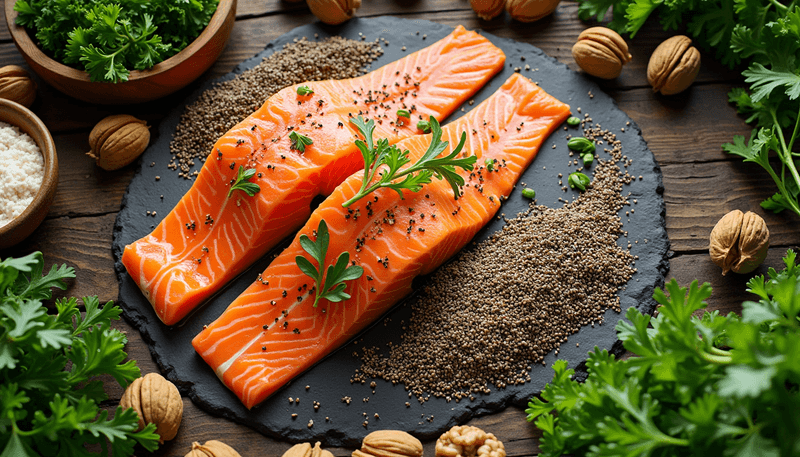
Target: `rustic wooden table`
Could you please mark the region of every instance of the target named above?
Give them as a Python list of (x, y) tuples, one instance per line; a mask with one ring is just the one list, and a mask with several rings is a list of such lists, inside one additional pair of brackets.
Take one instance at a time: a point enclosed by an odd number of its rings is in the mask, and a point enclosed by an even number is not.
[[(664, 174), (667, 228), (672, 250), (670, 275), (686, 286), (693, 279), (710, 282), (716, 290), (708, 305), (723, 312), (735, 311), (746, 297), (744, 276), (721, 276), (719, 269), (711, 263), (707, 252), (709, 232), (720, 217), (732, 209), (751, 210), (764, 216), (771, 234), (771, 247), (766, 262), (756, 273), (764, 273), (768, 266), (778, 267), (788, 247), (800, 245), (800, 218), (789, 213), (778, 215), (763, 212), (758, 203), (776, 190), (770, 178), (756, 167), (724, 153), (719, 146), (738, 134), (748, 135), (751, 129), (727, 102), (729, 88), (743, 85), (739, 71), (731, 71), (714, 60), (711, 54), (703, 54), (702, 70), (692, 88), (674, 97), (655, 96), (647, 83), (644, 69), (651, 53), (670, 33), (662, 32), (656, 23), (650, 23), (630, 42), (633, 59), (618, 79), (600, 84), (639, 125)], [(138, 106), (105, 107), (86, 104), (63, 95), (41, 82), (33, 109), (52, 132), (59, 155), (60, 181), (55, 201), (45, 222), (25, 242), (6, 252), (0, 252), (0, 258), (41, 250), (48, 265), (66, 263), (76, 268), (77, 276), (63, 296), (99, 295), (102, 301), (117, 299), (117, 287), (111, 251), (112, 227), (123, 195), (136, 169), (134, 165), (112, 173), (101, 170), (84, 154), (88, 149), (88, 132), (98, 120), (112, 113), (129, 113), (156, 124), (186, 93)], [(491, 21), (478, 20), (466, 0), (366, 0), (357, 14), (363, 17), (389, 15), (430, 20), (454, 26), (458, 24), (533, 44), (576, 70), (570, 49), (582, 29), (595, 25), (578, 20), (576, 2), (564, 1), (552, 16), (531, 24), (518, 23), (502, 16)], [(272, 40), (291, 29), (315, 20), (304, 3), (289, 3), (278, 0), (239, 0), (237, 19), (229, 44), (217, 63), (201, 79), (215, 78), (232, 70), (236, 64), (260, 51)], [(291, 445), (262, 435), (246, 427), (207, 414), (184, 397), (184, 419), (176, 439), (162, 446), (154, 455), (183, 456), (189, 451), (192, 442), (220, 439), (236, 448), (245, 457), (260, 455), (279, 456)], [(526, 422), (522, 409), (509, 408), (498, 414), (474, 419), (469, 423), (495, 433), (503, 441), (510, 456), (536, 455), (538, 430)], [(115, 325), (129, 335), (128, 352), (145, 373), (158, 370), (138, 332), (123, 321)], [(15, 64), (26, 66), (10, 37), (3, 18), (0, 28), (0, 65)], [(118, 387), (108, 389), (111, 398), (104, 406), (114, 409), (122, 392)], [(338, 456), (350, 455), (351, 449), (331, 449)], [(433, 455), (433, 442), (426, 442), (426, 455)]]

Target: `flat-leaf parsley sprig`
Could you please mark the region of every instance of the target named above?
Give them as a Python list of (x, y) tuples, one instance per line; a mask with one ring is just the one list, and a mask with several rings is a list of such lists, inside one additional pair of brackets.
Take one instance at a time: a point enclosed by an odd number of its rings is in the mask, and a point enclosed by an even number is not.
[(256, 169), (245, 169), (245, 167), (240, 165), (237, 176), (228, 192), (228, 197), (230, 197), (234, 190), (240, 190), (244, 192), (249, 196), (253, 196), (260, 191), (259, 185), (248, 181), (256, 174)]
[(349, 252), (342, 252), (335, 263), (327, 267), (327, 271), (324, 275), (325, 260), (327, 253), (330, 238), (326, 222), (323, 218), (318, 227), (316, 241), (312, 241), (307, 235), (301, 235), (299, 240), (302, 248), (317, 262), (318, 267), (314, 266), (312, 262), (303, 256), (296, 256), (296, 262), (301, 271), (315, 281), (315, 297), (313, 306), (316, 307), (323, 297), (331, 302), (340, 302), (352, 297), (344, 291), (347, 285), (343, 282), (353, 280), (362, 276), (364, 269), (360, 266), (349, 266)]
[(349, 119), (365, 139), (354, 142), (362, 154), (365, 164), (362, 185), (358, 193), (341, 206), (348, 207), (355, 202), (379, 188), (389, 188), (394, 190), (403, 198), (403, 190), (407, 189), (417, 193), (425, 184), (430, 183), (433, 177), (446, 180), (451, 186), (456, 197), (460, 195), (459, 187), (465, 184), (464, 178), (456, 172), (456, 167), (470, 171), (478, 158), (474, 155), (462, 158), (457, 158), (466, 143), (466, 133), (462, 133), (460, 142), (448, 156), (438, 157), (448, 147), (449, 143), (441, 141), (442, 131), (438, 122), (431, 116), (428, 123), (432, 132), (431, 142), (427, 150), (417, 162), (406, 168), (401, 168), (410, 163), (408, 150), (402, 151), (395, 145), (389, 145), (388, 139), (379, 139), (376, 145), (373, 139), (375, 124), (374, 120), (364, 121), (362, 116)]

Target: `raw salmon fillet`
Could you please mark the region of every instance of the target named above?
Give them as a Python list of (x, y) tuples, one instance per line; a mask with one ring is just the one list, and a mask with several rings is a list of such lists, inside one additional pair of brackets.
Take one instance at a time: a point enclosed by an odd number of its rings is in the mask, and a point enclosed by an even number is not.
[[(258, 404), (290, 380), (353, 337), (410, 292), (413, 278), (430, 273), (465, 246), (498, 211), (502, 198), (509, 194), (522, 173), (535, 157), (541, 144), (569, 115), (569, 106), (552, 97), (526, 78), (515, 74), (494, 94), (463, 117), (443, 128), (442, 140), (450, 143), (441, 156), (451, 153), (464, 131), (467, 135), (467, 142), (461, 154), (478, 156), (476, 168), (472, 172), (456, 169), (466, 180), (462, 196), (456, 200), (447, 181), (435, 179), (418, 193), (404, 191), (404, 200), (392, 189), (380, 189), (344, 209), (342, 204), (359, 191), (364, 170), (347, 178), (315, 211), (289, 247), (276, 258), (255, 282), (238, 297), (217, 320), (206, 327), (193, 341), (194, 348), (249, 409)], [(346, 283), (350, 299), (336, 303), (321, 299), (318, 308), (313, 308), (313, 280), (301, 272), (294, 259), (299, 255), (308, 256), (299, 244), (300, 233), (315, 239), (315, 231), (324, 218), (331, 236), (325, 265), (332, 264), (342, 251), (364, 269), (362, 277)], [(426, 151), (431, 141), (431, 135), (418, 135), (399, 142), (397, 147), (409, 150), (412, 164)], [(497, 160), (491, 172), (484, 165), (487, 159)]]
[[(153, 306), (159, 318), (167, 325), (174, 324), (283, 239), (295, 232), (309, 218), (312, 199), (318, 195), (327, 195), (348, 176), (360, 168), (362, 157), (353, 142), (355, 130), (347, 120), (360, 114), (368, 115), (377, 121), (376, 134), (392, 143), (417, 134), (416, 120), (433, 116), (440, 121), (466, 101), (503, 67), (504, 53), (483, 37), (459, 26), (450, 35), (428, 47), (358, 78), (306, 83), (314, 92), (303, 96), (296, 93), (298, 85), (286, 88), (269, 98), (262, 107), (219, 139), (192, 187), (152, 233), (125, 247), (122, 259), (127, 271)], [(228, 198), (228, 192), (240, 166), (258, 170), (252, 181), (261, 187), (253, 198), (237, 190)], [(307, 136), (313, 141), (303, 152), (292, 148), (292, 131)], [(397, 109), (410, 110), (411, 120), (398, 124)]]

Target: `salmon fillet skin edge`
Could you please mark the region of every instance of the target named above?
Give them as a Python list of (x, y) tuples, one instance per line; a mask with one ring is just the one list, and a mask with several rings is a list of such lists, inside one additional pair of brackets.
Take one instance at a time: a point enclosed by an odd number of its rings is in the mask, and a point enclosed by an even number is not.
[[(249, 409), (259, 404), (285, 384), (355, 336), (412, 291), (412, 281), (416, 276), (429, 274), (465, 246), (498, 211), (503, 198), (508, 196), (520, 176), (536, 156), (542, 143), (570, 114), (569, 106), (552, 97), (528, 79), (515, 74), (495, 93), (463, 117), (443, 127), (442, 140), (450, 143), (441, 155), (447, 155), (456, 147), (462, 134), (466, 132), (466, 144), (460, 156), (477, 155), (476, 168), (471, 172), (457, 168), (466, 181), (458, 200), (447, 181), (435, 179), (418, 192), (404, 191), (403, 199), (392, 189), (380, 189), (344, 209), (341, 204), (359, 192), (363, 170), (347, 178), (313, 213), (288, 248), (275, 258), (257, 280), (235, 299), (218, 319), (203, 329), (193, 340), (194, 349)], [(300, 271), (295, 259), (299, 255), (309, 257), (300, 245), (299, 236), (304, 233), (313, 240), (321, 220), (325, 220), (331, 236), (325, 264), (330, 266), (342, 251), (365, 270), (360, 278), (346, 282), (346, 291), (352, 297), (337, 304), (322, 298), (317, 308), (312, 307), (314, 281)], [(426, 151), (431, 141), (431, 135), (417, 135), (401, 141), (396, 146), (408, 150), (412, 165)], [(494, 161), (490, 171), (485, 163), (490, 159)]]
[[(327, 195), (346, 178), (362, 166), (362, 157), (353, 142), (356, 130), (347, 120), (360, 114), (369, 116), (377, 122), (376, 135), (393, 143), (420, 133), (416, 128), (417, 120), (432, 116), (441, 121), (465, 102), (502, 68), (506, 55), (481, 35), (458, 26), (451, 34), (430, 46), (358, 78), (304, 83), (314, 92), (306, 95), (297, 94), (298, 85), (287, 87), (269, 98), (258, 110), (229, 131), (217, 141), (191, 188), (150, 234), (125, 247), (121, 262), (166, 325), (174, 325), (278, 243), (294, 233), (309, 218), (311, 201), (318, 195)], [(253, 198), (238, 190), (228, 195), (240, 166), (257, 171), (251, 181), (261, 186)], [(293, 132), (310, 138), (313, 144), (299, 147)], [(396, 112), (400, 109), (409, 111), (412, 118), (402, 121)]]

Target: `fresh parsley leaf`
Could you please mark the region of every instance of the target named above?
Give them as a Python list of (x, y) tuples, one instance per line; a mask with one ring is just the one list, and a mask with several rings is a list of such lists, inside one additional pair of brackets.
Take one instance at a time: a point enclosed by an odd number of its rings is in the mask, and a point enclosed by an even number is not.
[(345, 292), (346, 286), (344, 282), (356, 279), (362, 276), (364, 270), (361, 266), (353, 265), (349, 266), (349, 252), (342, 252), (335, 263), (327, 267), (327, 272), (323, 274), (330, 236), (327, 225), (323, 218), (319, 224), (316, 234), (316, 241), (312, 241), (306, 234), (300, 235), (299, 240), (301, 246), (319, 266), (316, 266), (304, 256), (296, 256), (296, 263), (300, 270), (315, 281), (315, 297), (313, 306), (317, 307), (320, 300), (324, 298), (331, 302), (340, 302), (352, 297)]
[(373, 120), (365, 122), (362, 116), (350, 120), (365, 140), (356, 140), (355, 144), (362, 153), (365, 165), (361, 189), (352, 198), (342, 204), (345, 208), (379, 188), (387, 188), (395, 190), (402, 200), (404, 190), (418, 192), (426, 184), (430, 183), (433, 178), (446, 180), (450, 184), (456, 198), (461, 195), (459, 189), (465, 182), (463, 177), (456, 172), (456, 167), (471, 171), (478, 158), (473, 155), (461, 158), (457, 158), (466, 143), (466, 134), (462, 133), (460, 142), (447, 156), (439, 157), (448, 147), (450, 143), (441, 141), (442, 131), (437, 120), (431, 116), (427, 123), (432, 133), (430, 146), (416, 163), (406, 167), (411, 161), (408, 150), (403, 151), (394, 145), (390, 145), (386, 139), (379, 139), (376, 145), (372, 139), (375, 124)]
[(297, 94), (303, 96), (309, 95), (314, 93), (314, 92), (311, 88), (306, 85), (302, 85), (304, 86), (298, 86), (296, 90)]
[(417, 123), (417, 129), (423, 132), (424, 133), (430, 133), (431, 131), (431, 127), (429, 122), (424, 120), (422, 120)]
[(256, 173), (256, 169), (245, 169), (244, 166), (240, 165), (234, 183), (232, 184), (227, 196), (230, 197), (235, 190), (240, 190), (246, 193), (248, 196), (253, 197), (256, 193), (260, 191), (260, 187), (258, 184), (248, 181), (254, 177)]
[(296, 131), (292, 131), (289, 135), (291, 142), (291, 149), (300, 151), (301, 152), (305, 152), (305, 147), (313, 144), (313, 140), (308, 137), (298, 133)]

